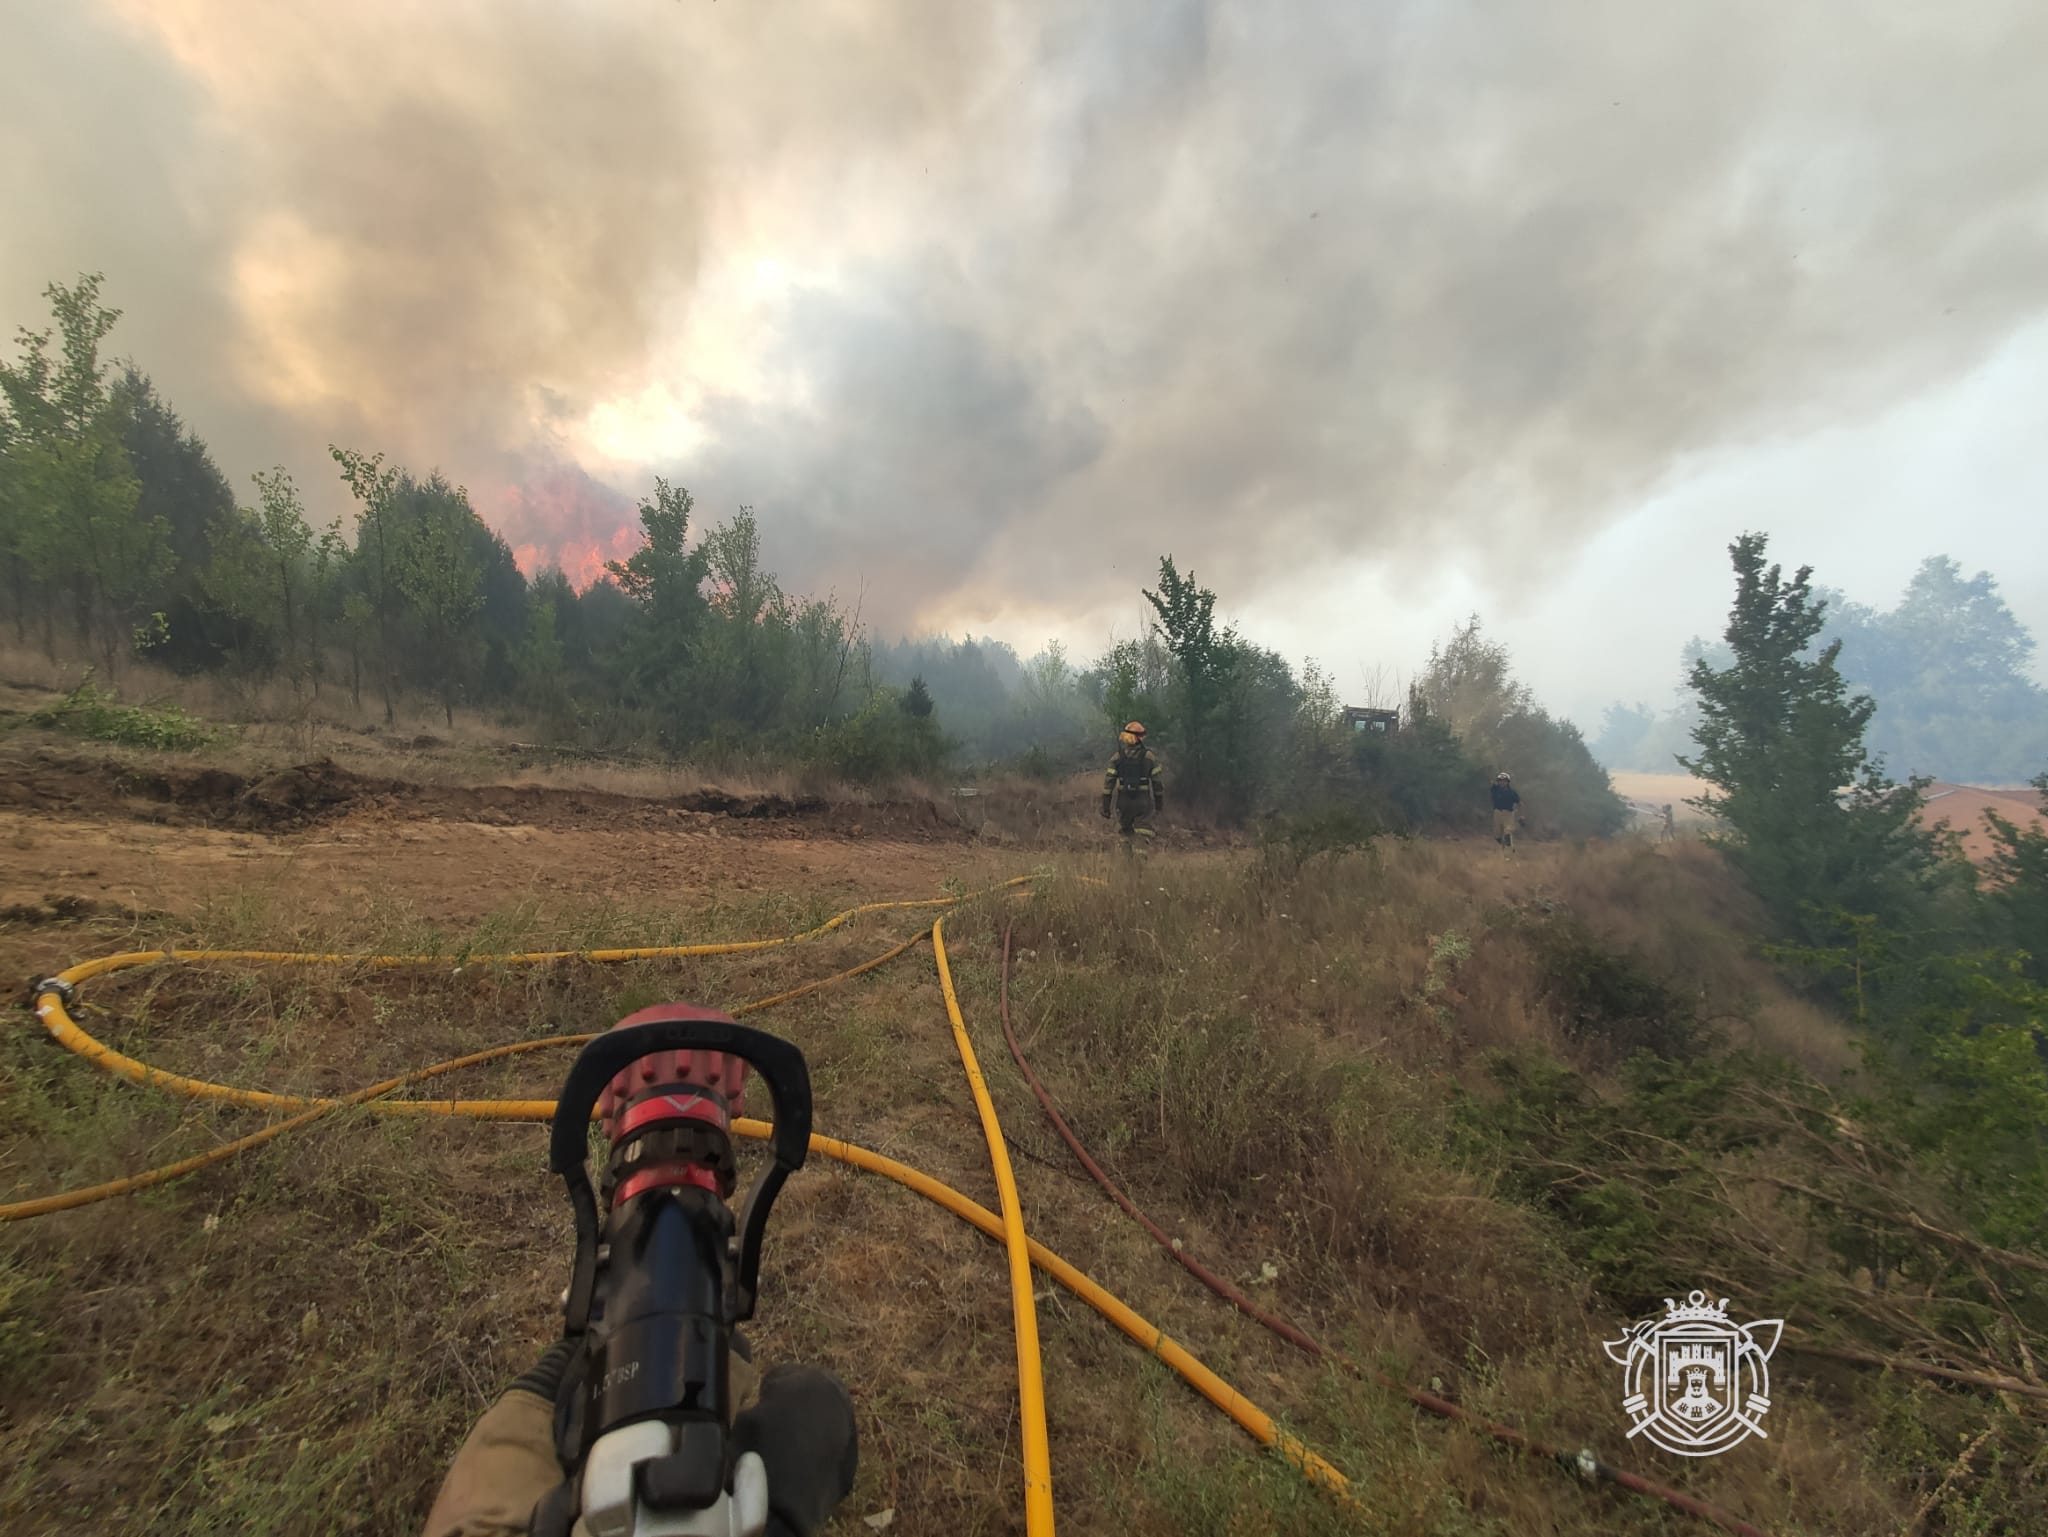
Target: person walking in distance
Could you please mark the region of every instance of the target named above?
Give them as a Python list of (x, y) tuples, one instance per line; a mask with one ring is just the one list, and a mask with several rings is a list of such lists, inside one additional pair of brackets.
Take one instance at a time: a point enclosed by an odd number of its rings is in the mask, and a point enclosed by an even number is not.
[(1120, 822), (1119, 830), (1127, 844), (1133, 837), (1152, 838), (1152, 828), (1142, 824), (1163, 808), (1163, 783), (1158, 764), (1145, 745), (1145, 726), (1133, 719), (1121, 731), (1118, 749), (1106, 772), (1099, 813), (1107, 820), (1114, 810)]
[(1493, 813), (1493, 824), (1496, 841), (1505, 848), (1512, 851), (1515, 830), (1519, 820), (1520, 793), (1512, 786), (1510, 774), (1504, 771), (1496, 775), (1490, 790)]
[(1670, 804), (1665, 804), (1661, 809), (1661, 820), (1660, 841), (1667, 842), (1672, 841), (1675, 837), (1674, 807)]

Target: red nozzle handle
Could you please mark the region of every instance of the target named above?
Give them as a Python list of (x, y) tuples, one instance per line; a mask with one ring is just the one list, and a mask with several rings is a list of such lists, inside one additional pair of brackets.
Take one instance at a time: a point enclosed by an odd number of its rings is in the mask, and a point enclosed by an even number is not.
[(737, 1321), (752, 1315), (762, 1239), (772, 1204), (788, 1174), (803, 1165), (808, 1151), (813, 1109), (807, 1064), (800, 1049), (788, 1041), (739, 1023), (716, 1011), (681, 1004), (640, 1011), (620, 1026), (597, 1036), (581, 1050), (563, 1085), (551, 1124), (550, 1169), (564, 1178), (577, 1218), (578, 1253), (567, 1315), (573, 1329), (587, 1318), (596, 1260), (598, 1213), (586, 1162), (590, 1114), (612, 1079), (643, 1057), (671, 1051), (718, 1051), (739, 1058), (755, 1070), (769, 1090), (774, 1116), (773, 1159), (757, 1176), (741, 1207), (736, 1236)]
[(551, 1125), (550, 1169), (563, 1176), (585, 1165), (586, 1129), (592, 1109), (613, 1079), (643, 1057), (674, 1051), (703, 1051), (730, 1054), (752, 1067), (768, 1088), (773, 1107), (775, 1164), (792, 1171), (804, 1165), (813, 1117), (807, 1064), (800, 1050), (783, 1039), (741, 1024), (715, 1011), (681, 1004), (641, 1011), (588, 1043), (575, 1061), (561, 1091)]

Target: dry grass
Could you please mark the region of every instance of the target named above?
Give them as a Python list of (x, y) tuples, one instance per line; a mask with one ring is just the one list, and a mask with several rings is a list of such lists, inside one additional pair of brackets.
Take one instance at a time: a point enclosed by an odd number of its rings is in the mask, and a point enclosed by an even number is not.
[[(1566, 1258), (1547, 1217), (1497, 1198), (1498, 1176), (1453, 1134), (1460, 1103), (1494, 1053), (1534, 1051), (1596, 1070), (1608, 1053), (1560, 1026), (1530, 926), (1569, 921), (1657, 972), (1676, 996), (1693, 998), (1705, 1038), (1778, 1039), (1821, 1067), (1839, 1067), (1850, 1053), (1841, 1032), (1786, 997), (1740, 935), (1747, 904), (1708, 850), (1620, 845), (1499, 860), (1466, 847), (1412, 843), (1318, 865), (1285, 880), (1242, 860), (1127, 864), (1102, 889), (1062, 886), (1040, 896), (1017, 918), (1019, 1018), (1036, 1031), (1028, 1047), (1087, 1141), (1124, 1172), (1166, 1226), (1243, 1284), (1275, 1264), (1272, 1298), (1313, 1331), (1422, 1384), (1434, 1379), (1472, 1408), (1632, 1467), (1647, 1455), (1619, 1437), (1611, 1369), (1596, 1347), (1623, 1322)], [(1788, 1437), (1706, 1467), (1649, 1471), (1738, 1508), (1772, 1531), (1861, 1532), (1898, 1523), (1897, 1471), (1874, 1453), (1876, 1408), (1853, 1397), (1787, 1413)], [(1429, 1501), (1384, 1506), (1390, 1530), (1494, 1530), (1484, 1518), (1511, 1509), (1504, 1531), (1656, 1530), (1641, 1506), (1594, 1510), (1480, 1454), (1476, 1474), (1382, 1466), (1386, 1448), (1360, 1426), (1356, 1401), (1344, 1410), (1298, 1404), (1293, 1411), (1333, 1445), (1359, 1444), (1380, 1477), (1445, 1498), (1471, 1527), (1418, 1521)], [(1032, 1104), (1007, 1078), (997, 1087), (1006, 1125), (1030, 1123)], [(976, 1009), (993, 1008), (986, 966), (962, 967)]]
[[(1355, 1475), (1366, 1516), (1347, 1519), (1068, 1297), (1041, 1299), (1058, 1499), (1067, 1531), (1124, 1533), (1662, 1534), (1693, 1530), (1667, 1511), (1511, 1458), (1381, 1390), (1320, 1372), (1196, 1288), (1074, 1170), (1008, 1064), (995, 1025), (1001, 931), (1017, 924), (1016, 1014), (1030, 1053), (1083, 1135), (1171, 1231), (1333, 1343), (1526, 1429), (1636, 1467), (1600, 1342), (1617, 1324), (1540, 1213), (1497, 1197), (1498, 1176), (1453, 1135), (1455, 1108), (1498, 1050), (1538, 1051), (1597, 1066), (1550, 1008), (1527, 926), (1565, 915), (1697, 993), (1702, 1013), (1832, 1062), (1844, 1042), (1789, 1005), (1741, 935), (1749, 911), (1710, 852), (1620, 845), (1583, 851), (1410, 843), (1283, 872), (1241, 853), (1063, 862), (1107, 884), (1060, 881), (1020, 901), (985, 901), (947, 920), (956, 978), (1014, 1150), (1032, 1231), (1160, 1323)], [(171, 1187), (0, 1233), (0, 1408), (14, 1456), (0, 1487), (0, 1526), (23, 1533), (413, 1530), (461, 1430), (545, 1340), (569, 1245), (535, 1128), (384, 1122), (359, 1113)], [(891, 1508), (895, 1533), (993, 1533), (1019, 1530), (1014, 1384), (1000, 1250), (905, 1191), (829, 1164), (796, 1178), (770, 1232), (758, 1348), (765, 1358), (820, 1360), (853, 1384), (862, 1419), (863, 1473), (835, 1531)], [(838, 969), (920, 923), (869, 918), (812, 947), (691, 963), (406, 973), (145, 971), (93, 986), (89, 1027), (154, 1062), (236, 1082), (328, 1091), (487, 1042), (596, 1026), (663, 996), (731, 1003)], [(936, 994), (928, 950), (762, 1018), (811, 1057), (821, 1128), (907, 1159), (992, 1204), (984, 1151)], [(155, 942), (463, 950), (787, 932), (823, 915), (817, 899), (797, 890), (730, 898), (687, 912), (529, 904), (460, 934), (396, 903), (346, 913), (291, 892), (62, 937), (77, 953)], [(1779, 1534), (1897, 1530), (1915, 1492), (1892, 1453), (1918, 1402), (1863, 1378), (1824, 1383), (1788, 1370), (1770, 1439), (1708, 1464), (1645, 1470), (1731, 1505)], [(250, 1116), (188, 1107), (108, 1080), (17, 1031), (0, 1048), (10, 1127), (0, 1157), (14, 1191), (47, 1191), (165, 1160), (248, 1128)], [(462, 1082), (466, 1094), (547, 1093), (566, 1064), (529, 1056)]]

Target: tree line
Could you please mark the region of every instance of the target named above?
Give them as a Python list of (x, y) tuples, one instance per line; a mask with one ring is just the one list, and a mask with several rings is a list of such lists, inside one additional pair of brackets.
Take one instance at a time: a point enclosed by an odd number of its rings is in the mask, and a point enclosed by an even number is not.
[[(102, 303), (99, 276), (49, 287), (52, 325), (18, 333), (16, 358), (0, 365), (0, 553), (8, 618), (18, 642), (88, 659), (111, 682), (136, 658), (241, 685), (276, 684), (309, 703), (339, 689), (393, 721), (403, 695), (431, 697), (451, 723), (458, 704), (515, 710), (551, 738), (674, 751), (834, 730), (833, 749), (879, 771), (936, 764), (940, 741), (911, 691), (882, 686), (859, 617), (833, 601), (787, 595), (762, 564), (758, 523), (748, 508), (692, 540), (690, 493), (660, 481), (639, 508), (642, 547), (580, 593), (557, 568), (528, 578), (458, 485), (340, 444), (330, 450), (354, 516), (315, 527), (300, 487), (283, 468), (256, 472), (251, 503), (240, 502), (208, 450), (134, 364), (111, 365), (102, 349), (120, 314)], [(874, 729), (888, 706), (903, 719)]]
[(265, 689), (309, 710), (338, 695), (392, 723), (404, 697), (433, 699), (451, 725), (459, 705), (501, 712), (552, 742), (680, 756), (756, 756), (859, 782), (1001, 766), (1051, 779), (1101, 764), (1116, 727), (1143, 717), (1184, 802), (1236, 821), (1344, 804), (1388, 827), (1459, 825), (1476, 820), (1494, 767), (1512, 764), (1540, 824), (1570, 835), (1612, 830), (1623, 814), (1575, 729), (1540, 710), (1474, 620), (1437, 649), (1402, 703), (1405, 729), (1390, 738), (1349, 731), (1333, 680), (1312, 664), (1299, 668), (1215, 618), (1217, 596), (1165, 557), (1144, 596), (1153, 620), (1143, 634), (1078, 663), (1056, 644), (1027, 659), (995, 640), (878, 639), (856, 605), (785, 592), (763, 560), (761, 525), (748, 507), (701, 531), (689, 490), (659, 479), (638, 508), (640, 547), (579, 592), (557, 568), (526, 576), (459, 486), (345, 445), (330, 449), (353, 516), (316, 526), (300, 485), (281, 467), (255, 472), (246, 502), (144, 372), (103, 353), (120, 313), (102, 303), (99, 276), (50, 286), (51, 326), (19, 332), (16, 359), (0, 365), (0, 556), (16, 641), (90, 659), (107, 683), (135, 659), (219, 680), (251, 703)]
[[(1815, 648), (1840, 642), (1838, 669), (1847, 684), (1873, 701), (1864, 736), (1870, 753), (1901, 772), (1993, 784), (2019, 784), (2048, 760), (2048, 693), (2028, 673), (2037, 643), (2028, 629), (2009, 609), (1989, 572), (1966, 576), (1958, 561), (1937, 554), (1922, 561), (1897, 604), (1885, 611), (1856, 602), (1837, 589), (1816, 586), (1811, 595), (1820, 622), (1811, 643)], [(1595, 755), (1610, 768), (1668, 772), (1687, 747), (1702, 716), (1691, 673), (1702, 658), (1725, 665), (1727, 648), (1694, 637), (1681, 654), (1681, 676), (1672, 705), (1660, 711), (1642, 702), (1610, 705), (1594, 740)]]

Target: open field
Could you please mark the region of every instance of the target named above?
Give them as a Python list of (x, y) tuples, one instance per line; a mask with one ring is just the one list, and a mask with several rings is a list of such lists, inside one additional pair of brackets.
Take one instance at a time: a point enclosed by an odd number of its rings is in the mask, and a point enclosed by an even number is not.
[(1950, 828), (1960, 837), (1964, 850), (1974, 860), (1983, 860), (1995, 849), (1986, 826), (1987, 813), (2023, 829), (2048, 825), (2048, 815), (2043, 812), (2043, 797), (2031, 787), (1990, 789), (1937, 782), (1928, 786), (1924, 821)]
[[(1487, 1111), (1500, 1055), (1547, 1054), (1600, 1081), (1637, 1039), (1771, 1050), (1819, 1084), (1840, 1083), (1856, 1057), (1841, 1029), (1783, 990), (1753, 955), (1750, 906), (1707, 849), (1626, 841), (1584, 850), (1416, 842), (1290, 867), (1248, 850), (1183, 846), (1116, 858), (1086, 815), (987, 807), (987, 834), (930, 802), (812, 805), (786, 793), (653, 801), (601, 790), (381, 780), (347, 770), (141, 759), (18, 741), (0, 770), (0, 964), (21, 980), (103, 952), (164, 945), (444, 953), (450, 964), (409, 970), (144, 967), (82, 989), (80, 1023), (151, 1064), (243, 1085), (328, 1094), (491, 1043), (602, 1027), (632, 1008), (672, 997), (729, 1006), (835, 972), (925, 928), (929, 915), (874, 913), (811, 943), (752, 955), (609, 966), (460, 964), (465, 953), (784, 935), (858, 902), (969, 893), (1018, 873), (1044, 877), (1023, 897), (968, 900), (946, 922), (955, 979), (1015, 1157), (1030, 1232), (1131, 1303), (1352, 1476), (1361, 1511), (1341, 1511), (1049, 1281), (1038, 1292), (1062, 1529), (1130, 1533), (1662, 1534), (1711, 1529), (1662, 1506), (1518, 1457), (1380, 1387), (1318, 1368), (1199, 1289), (1077, 1171), (1012, 1068), (996, 1025), (1003, 931), (1015, 925), (1014, 1011), (1027, 1050), (1082, 1135), (1168, 1229), (1271, 1306), (1403, 1382), (1720, 1503), (1775, 1534), (1900, 1531), (1932, 1494), (1927, 1533), (2023, 1529), (1962, 1523), (1968, 1509), (2032, 1512), (2021, 1468), (1981, 1467), (1942, 1485), (1960, 1442), (1997, 1419), (1966, 1394), (1786, 1352), (1773, 1365), (1772, 1438), (1690, 1464), (1630, 1442), (1604, 1340), (1629, 1319), (1566, 1228), (1517, 1193)], [(348, 1113), (170, 1186), (0, 1230), (0, 1527), (12, 1533), (412, 1531), (465, 1427), (546, 1342), (571, 1246), (538, 1128)], [(769, 1233), (756, 1347), (762, 1358), (820, 1360), (854, 1387), (863, 1444), (860, 1482), (833, 1530), (938, 1533), (1021, 1531), (1015, 1380), (1001, 1248), (888, 1182), (817, 1159), (792, 1182)], [(759, 1016), (811, 1057), (821, 1129), (919, 1166), (993, 1208), (996, 1194), (925, 946), (878, 971)], [(0, 1054), (0, 1196), (9, 1199), (95, 1182), (208, 1148), (263, 1123), (113, 1081), (46, 1042), (24, 1014)], [(1663, 1001), (1608, 1013), (1560, 992), (1559, 950), (1629, 956)], [(450, 1081), (463, 1096), (550, 1096), (567, 1058), (539, 1052)], [(1745, 1194), (1756, 1232), (1790, 1231), (1788, 1214)]]
[(1622, 771), (1610, 773), (1610, 780), (1619, 795), (1642, 808), (1655, 809), (1667, 804), (1673, 806), (1675, 819), (1682, 821), (1702, 821), (1700, 813), (1686, 805), (1687, 801), (1703, 796), (1708, 790), (1706, 782), (1693, 776), (1674, 773), (1653, 773)]
[[(1929, 826), (1946, 826), (1959, 836), (1964, 852), (1975, 862), (1987, 858), (1995, 848), (1986, 830), (1985, 815), (1991, 812), (2022, 828), (2048, 823), (2040, 794), (2029, 786), (1990, 788), (1935, 782), (1927, 787), (1923, 819)], [(1710, 820), (1685, 803), (1708, 790), (1704, 781), (1686, 775), (1619, 772), (1609, 775), (1614, 787), (1636, 810), (1638, 827), (1654, 827), (1657, 808), (1670, 803), (1674, 808), (1674, 821), (1681, 827), (1705, 828)]]

